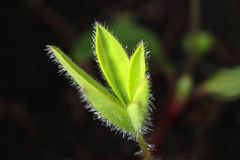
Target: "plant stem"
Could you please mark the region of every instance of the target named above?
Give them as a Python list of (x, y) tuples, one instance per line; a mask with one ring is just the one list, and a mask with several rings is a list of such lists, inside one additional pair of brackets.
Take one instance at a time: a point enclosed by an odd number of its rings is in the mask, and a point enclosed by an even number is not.
[(145, 141), (143, 137), (144, 136), (138, 136), (137, 139), (137, 141), (141, 149), (143, 157), (144, 157), (144, 160), (153, 160), (151, 153), (149, 149), (149, 147)]

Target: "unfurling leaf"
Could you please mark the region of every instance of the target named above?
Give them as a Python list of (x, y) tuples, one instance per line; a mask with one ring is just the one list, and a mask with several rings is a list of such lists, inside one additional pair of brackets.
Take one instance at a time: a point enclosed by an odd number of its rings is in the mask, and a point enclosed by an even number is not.
[(131, 119), (135, 129), (136, 130), (140, 132), (144, 124), (144, 121), (147, 117), (148, 106), (149, 100), (149, 86), (148, 81), (146, 75), (146, 66), (144, 54), (145, 54), (144, 50), (144, 46), (143, 42), (141, 42), (134, 53), (133, 54), (131, 58), (129, 71), (128, 78), (128, 92), (129, 98), (131, 102), (128, 107), (128, 109), (129, 115)]
[(203, 92), (205, 92), (212, 95), (216, 98), (220, 100), (230, 100), (235, 99), (240, 97), (240, 67), (235, 67), (237, 68), (227, 69), (223, 69), (218, 71), (208, 80), (203, 84), (202, 88)]
[(149, 83), (146, 74), (145, 54), (143, 42), (140, 43), (130, 59), (118, 41), (104, 27), (97, 23), (96, 22), (95, 30), (95, 46), (97, 59), (101, 70), (108, 84), (111, 88), (112, 92), (111, 92), (95, 80), (93, 78), (80, 68), (67, 56), (58, 48), (54, 46), (48, 46), (49, 51), (56, 62), (58, 62), (62, 70), (66, 72), (67, 76), (81, 89), (82, 93), (86, 98), (88, 102), (99, 118), (105, 120), (109, 125), (113, 126), (130, 135), (137, 137), (144, 133), (146, 121), (148, 119), (149, 101)]

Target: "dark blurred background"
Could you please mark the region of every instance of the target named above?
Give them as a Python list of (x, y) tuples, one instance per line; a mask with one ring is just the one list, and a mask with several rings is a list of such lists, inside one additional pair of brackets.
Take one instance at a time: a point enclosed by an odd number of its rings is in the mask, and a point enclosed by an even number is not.
[[(71, 87), (68, 80), (63, 76), (59, 76), (57, 66), (50, 62), (44, 51), (45, 45), (54, 44), (62, 48), (70, 57), (90, 74), (102, 81), (100, 74), (92, 57), (91, 40), (93, 25), (96, 20), (106, 24), (116, 35), (130, 53), (142, 38), (147, 44), (150, 51), (149, 66), (152, 77), (152, 84), (155, 107), (152, 114), (153, 122), (153, 131), (146, 136), (149, 143), (156, 145), (154, 152), (155, 157), (165, 159), (187, 160), (240, 159), (240, 103), (239, 99), (240, 91), (240, 75), (237, 67), (240, 63), (240, 1), (236, 0), (131, 0), (84, 0), (80, 1), (38, 0), (0, 0), (0, 24), (1, 28), (0, 41), (0, 160), (31, 159), (38, 160), (109, 160), (140, 159), (133, 154), (139, 150), (134, 142), (123, 139), (121, 135), (112, 132), (92, 116), (84, 107), (85, 103), (81, 102), (76, 89)], [(219, 87), (228, 86), (220, 91), (203, 87), (208, 78), (222, 68), (233, 69), (228, 75), (223, 71), (223, 76), (231, 79), (216, 80)], [(198, 39), (200, 48), (189, 46), (190, 42), (198, 38), (198, 32), (203, 36)], [(181, 89), (185, 83), (187, 87), (182, 94)], [(192, 35), (190, 39), (186, 35)]]

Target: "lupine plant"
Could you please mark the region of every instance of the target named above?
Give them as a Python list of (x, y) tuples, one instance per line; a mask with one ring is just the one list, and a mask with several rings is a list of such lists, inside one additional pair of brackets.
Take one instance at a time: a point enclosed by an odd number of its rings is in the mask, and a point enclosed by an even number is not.
[(149, 131), (150, 115), (150, 102), (151, 98), (149, 77), (147, 73), (148, 71), (146, 63), (146, 53), (143, 41), (138, 44), (136, 49), (130, 57), (115, 37), (102, 25), (98, 23), (95, 23), (95, 30), (93, 38), (95, 50), (95, 55), (101, 72), (109, 87), (104, 86), (98, 82), (82, 69), (77, 66), (73, 61), (56, 46), (47, 46), (48, 53), (51, 59), (59, 65), (60, 72), (64, 72), (67, 76), (79, 90), (84, 100), (88, 103), (87, 108), (92, 112), (97, 115), (97, 117), (113, 130), (119, 131), (121, 133), (125, 136), (136, 141), (140, 146), (144, 159), (151, 160), (152, 158), (150, 151), (150, 146), (144, 141), (144, 134)]

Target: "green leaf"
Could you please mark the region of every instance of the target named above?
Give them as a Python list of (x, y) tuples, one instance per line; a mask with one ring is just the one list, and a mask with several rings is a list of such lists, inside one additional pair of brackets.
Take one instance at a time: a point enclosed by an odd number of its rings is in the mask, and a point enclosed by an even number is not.
[(97, 23), (96, 24), (96, 53), (100, 67), (107, 81), (116, 95), (126, 107), (127, 103), (128, 105), (129, 99), (128, 101), (127, 86), (127, 82), (126, 84), (128, 74), (129, 62), (129, 58), (124, 50), (118, 41), (103, 27)]
[(142, 107), (141, 104), (140, 104), (136, 102), (131, 102), (133, 103), (130, 103), (127, 109), (128, 111), (132, 126), (133, 126), (135, 132), (134, 133), (134, 134), (137, 138), (139, 134), (142, 134), (142, 129), (144, 124), (145, 118), (143, 115), (143, 113), (141, 107)]
[(130, 62), (130, 66), (128, 76), (128, 91), (129, 99), (132, 100), (135, 95), (136, 92), (138, 87), (145, 77), (146, 67), (144, 53), (144, 46), (142, 41), (139, 46), (138, 46), (136, 50), (133, 54)]
[(62, 65), (60, 66), (82, 90), (88, 101), (93, 107), (96, 114), (100, 115), (100, 118), (106, 120), (108, 124), (112, 124), (121, 130), (137, 137), (141, 136), (146, 130), (145, 124), (148, 118), (149, 102), (149, 83), (146, 75), (145, 52), (143, 41), (140, 43), (130, 59), (118, 41), (102, 26), (97, 23), (96, 26), (96, 32), (95, 41), (96, 55), (102, 72), (105, 78), (115, 95), (114, 95), (75, 64), (58, 48), (54, 46), (49, 46), (49, 49), (57, 62)]
[(136, 133), (134, 134), (142, 134), (144, 127), (146, 120), (147, 122), (149, 107), (149, 86), (148, 82), (146, 78), (144, 78), (141, 82), (138, 87), (135, 95), (133, 99), (128, 107), (128, 113), (130, 118), (132, 122), (132, 125)]
[[(162, 61), (163, 48), (161, 42), (154, 32), (147, 28), (135, 22), (134, 17), (131, 17), (133, 16), (127, 14), (121, 13), (121, 15), (117, 16), (114, 20), (110, 22), (109, 28), (114, 31), (114, 35), (116, 35), (123, 45), (123, 46), (127, 45), (127, 51), (131, 52), (136, 46), (140, 39), (143, 39), (146, 43), (147, 41), (147, 48), (151, 51), (150, 54), (150, 58), (153, 63), (156, 63), (157, 67), (159, 67), (159, 62)], [(81, 63), (90, 59), (93, 58), (92, 49), (92, 44), (91, 46), (92, 40), (92, 33), (91, 29), (87, 29), (85, 32), (78, 36), (73, 46), (71, 54), (76, 61)]]
[(130, 63), (128, 84), (129, 98), (131, 102), (129, 106), (128, 107), (128, 112), (134, 128), (137, 134), (140, 133), (143, 127), (146, 120), (149, 106), (149, 87), (148, 82), (146, 76), (146, 67), (144, 54), (145, 54), (144, 50), (144, 46), (143, 42), (141, 42), (132, 56)]
[(203, 91), (214, 96), (216, 98), (220, 100), (232, 100), (240, 97), (240, 67), (234, 67), (236, 68), (228, 69), (223, 69), (218, 71), (208, 80), (204, 83), (202, 87)]
[(97, 113), (112, 124), (116, 126), (124, 131), (132, 133), (136, 133), (135, 132), (134, 128), (133, 128), (127, 111), (120, 102), (117, 98), (116, 98), (110, 93), (100, 84), (91, 77), (74, 63), (72, 62), (70, 58), (63, 53), (60, 49), (54, 46), (48, 46), (49, 50), (54, 56), (59, 63), (76, 84), (80, 86), (88, 101), (93, 107), (97, 112)]

